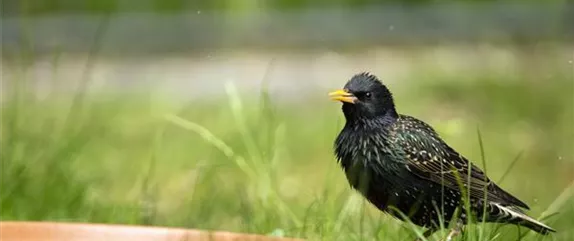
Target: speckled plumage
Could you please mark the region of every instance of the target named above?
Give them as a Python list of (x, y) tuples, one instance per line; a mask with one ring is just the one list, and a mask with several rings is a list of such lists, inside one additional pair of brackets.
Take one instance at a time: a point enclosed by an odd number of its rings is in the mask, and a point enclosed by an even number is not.
[[(502, 189), (494, 183), (478, 168), (444, 142), (429, 125), (413, 117), (397, 114), (391, 93), (374, 75), (362, 73), (352, 77), (341, 93), (345, 94), (345, 98), (341, 97), (346, 123), (335, 142), (335, 153), (352, 187), (356, 189), (380, 210), (387, 212), (403, 220), (401, 213), (407, 216), (413, 223), (435, 230), (440, 226), (439, 220), (444, 220), (445, 227), (457, 208), (463, 206), (461, 189), (469, 194), (472, 214), (481, 217), (486, 209), (486, 222), (511, 223), (521, 225), (540, 233), (546, 234), (555, 230), (526, 215), (520, 208), (529, 209), (526, 204)], [(466, 222), (466, 212), (463, 211), (459, 222)]]

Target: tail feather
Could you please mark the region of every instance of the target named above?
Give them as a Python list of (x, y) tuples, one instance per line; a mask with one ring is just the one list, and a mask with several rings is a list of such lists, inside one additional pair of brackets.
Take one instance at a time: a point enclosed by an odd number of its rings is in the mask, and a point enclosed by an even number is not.
[(491, 203), (492, 210), (489, 215), (493, 218), (498, 222), (509, 223), (517, 224), (528, 228), (536, 232), (546, 235), (552, 232), (556, 232), (557, 231), (543, 223), (538, 221), (522, 212), (518, 207), (509, 206), (505, 206), (498, 203)]
[(528, 210), (530, 207), (525, 203), (519, 199), (508, 192), (501, 188), (497, 185), (493, 183), (491, 192), (493, 192), (498, 196), (502, 197), (503, 199), (504, 200), (508, 202), (508, 204), (514, 205)]

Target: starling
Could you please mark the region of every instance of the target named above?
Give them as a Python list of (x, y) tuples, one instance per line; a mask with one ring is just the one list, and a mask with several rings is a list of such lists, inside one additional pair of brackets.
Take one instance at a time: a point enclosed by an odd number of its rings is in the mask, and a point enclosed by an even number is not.
[[(424, 234), (426, 238), (440, 228), (441, 224), (447, 227), (456, 210), (461, 210), (461, 214), (455, 216), (456, 225), (451, 232), (448, 239), (460, 232), (461, 227), (468, 219), (467, 215), (482, 218), (487, 222), (507, 223), (521, 225), (542, 234), (556, 232), (552, 228), (528, 216), (521, 209), (529, 209), (525, 203), (502, 189), (488, 178), (485, 173), (444, 142), (430, 125), (413, 117), (397, 113), (391, 92), (377, 77), (368, 73), (361, 73), (352, 77), (342, 89), (328, 94), (332, 99), (341, 102), (346, 122), (335, 142), (335, 154), (351, 186), (359, 192), (381, 211), (386, 212), (402, 220), (407, 218), (415, 224), (429, 229)], [(464, 200), (468, 200), (469, 206), (468, 210), (464, 208)]]

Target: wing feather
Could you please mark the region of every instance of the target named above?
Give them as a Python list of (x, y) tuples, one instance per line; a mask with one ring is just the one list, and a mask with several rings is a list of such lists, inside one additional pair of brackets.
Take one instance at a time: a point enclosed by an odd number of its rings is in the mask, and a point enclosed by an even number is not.
[(401, 116), (395, 130), (391, 134), (396, 135), (394, 139), (406, 157), (408, 170), (418, 177), (431, 181), (457, 191), (461, 191), (460, 184), (469, 192), (471, 199), (477, 199), (482, 200), (486, 197), (488, 201), (496, 202), (507, 205), (514, 205), (528, 209), (527, 205), (515, 197), (503, 190), (490, 180), (482, 170), (470, 162), (445, 143), (431, 127), (425, 123), (412, 117), (406, 116)]

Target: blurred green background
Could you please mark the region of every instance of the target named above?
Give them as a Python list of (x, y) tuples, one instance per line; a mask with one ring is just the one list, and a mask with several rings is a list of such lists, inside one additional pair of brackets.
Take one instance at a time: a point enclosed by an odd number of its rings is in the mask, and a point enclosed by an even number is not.
[(226, 0), (215, 0), (211, 1), (193, 0), (187, 1), (179, 0), (88, 0), (79, 2), (71, 0), (37, 0), (35, 1), (27, 0), (25, 1), (5, 1), (5, 8), (7, 12), (12, 13), (26, 12), (32, 14), (43, 14), (64, 13), (68, 12), (77, 13), (107, 13), (111, 11), (126, 11), (141, 10), (166, 13), (181, 12), (191, 9), (238, 11), (257, 9), (302, 9), (314, 7), (320, 8), (337, 6), (349, 8), (368, 6), (379, 4), (398, 4), (410, 7), (418, 5), (427, 5), (447, 3), (457, 3), (457, 2), (469, 4), (496, 3), (500, 5), (511, 3), (526, 3), (545, 4), (566, 3), (569, 1), (563, 0), (552, 0), (548, 1), (538, 0), (529, 0), (525, 1), (517, 0), (505, 0), (501, 1), (493, 0), (464, 0), (460, 1), (446, 0), (436, 1), (438, 0), (337, 0), (333, 1), (321, 0), (317, 1), (303, 0), (277, 0), (273, 1), (255, 0), (240, 1)]
[[(339, 103), (330, 102), (325, 93), (341, 87), (354, 73), (369, 71), (380, 77), (393, 92), (400, 112), (429, 122), (450, 145), (485, 169), (491, 178), (531, 206), (531, 216), (541, 218), (560, 232), (546, 238), (530, 234), (522, 240), (574, 240), (574, 113), (574, 5), (566, 1), (356, 1), (133, 1), (127, 0), (79, 1), (2, 1), (2, 86), (0, 220), (42, 220), (155, 225), (244, 232), (325, 240), (413, 240), (415, 229), (378, 211), (351, 190), (332, 153), (333, 142), (344, 122)], [(520, 234), (515, 226), (471, 225), (462, 240), (517, 240)], [(482, 163), (478, 131), (484, 144), (486, 167)]]

